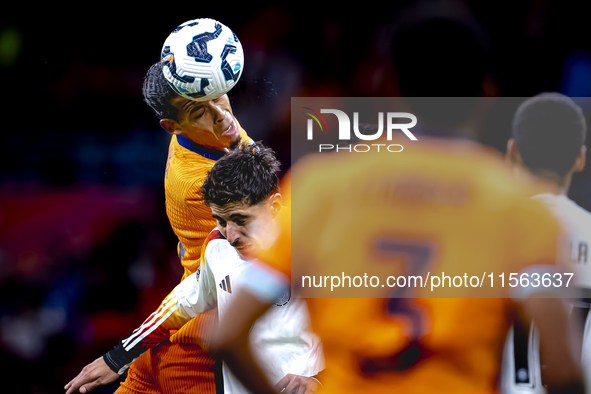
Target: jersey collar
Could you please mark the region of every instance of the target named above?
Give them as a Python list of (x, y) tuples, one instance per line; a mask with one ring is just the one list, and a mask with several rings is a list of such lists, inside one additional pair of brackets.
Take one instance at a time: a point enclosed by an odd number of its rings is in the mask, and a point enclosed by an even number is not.
[(212, 160), (216, 161), (223, 156), (224, 156), (224, 152), (205, 147), (194, 142), (180, 135), (176, 135), (178, 143), (185, 148), (202, 156)]

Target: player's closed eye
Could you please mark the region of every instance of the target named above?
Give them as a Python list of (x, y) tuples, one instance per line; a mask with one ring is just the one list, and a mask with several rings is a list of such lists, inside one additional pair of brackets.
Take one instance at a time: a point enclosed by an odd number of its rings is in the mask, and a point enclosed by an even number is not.
[(205, 111), (203, 107), (199, 107), (197, 108), (196, 108), (191, 111), (191, 115), (195, 118), (199, 118), (203, 115)]

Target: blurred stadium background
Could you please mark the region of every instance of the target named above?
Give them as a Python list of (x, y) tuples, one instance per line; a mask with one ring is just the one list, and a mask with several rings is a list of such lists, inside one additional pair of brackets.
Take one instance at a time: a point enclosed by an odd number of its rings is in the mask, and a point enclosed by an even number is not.
[[(144, 72), (158, 59), (162, 43), (173, 28), (191, 18), (212, 17), (231, 27), (243, 43), (246, 59), (242, 80), (230, 94), (235, 114), (250, 135), (274, 148), (284, 163), (289, 164), (289, 124), (290, 96), (389, 96), (398, 94), (383, 60), (383, 39), (399, 12), (417, 1), (399, 1), (387, 6), (332, 9), (309, 6), (242, 6), (178, 4), (172, 10), (154, 2), (152, 7), (122, 11), (98, 4), (60, 10), (58, 6), (34, 7), (2, 13), (0, 28), (0, 69), (3, 125), (0, 140), (0, 364), (3, 376), (0, 391), (14, 393), (61, 393), (63, 385), (139, 323), (177, 283), (182, 273), (176, 254), (176, 241), (164, 213), (163, 178), (169, 138), (142, 100), (141, 88)], [(495, 1), (467, 1), (486, 38), (488, 49), (485, 95), (505, 97), (534, 95), (542, 91), (557, 91), (575, 97), (591, 97), (591, 3), (559, 0)], [(570, 197), (586, 208), (591, 210), (591, 171), (576, 175)], [(510, 132), (510, 113), (505, 115), (507, 128), (482, 131), (481, 140), (502, 152)], [(113, 392), (113, 386), (96, 392)]]

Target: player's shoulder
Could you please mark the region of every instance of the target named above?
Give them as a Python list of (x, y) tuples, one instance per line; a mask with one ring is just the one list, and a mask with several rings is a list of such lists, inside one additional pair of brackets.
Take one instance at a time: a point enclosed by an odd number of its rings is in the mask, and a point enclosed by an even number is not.
[(206, 239), (207, 244), (208, 243), (211, 242), (215, 240), (226, 240), (226, 239), (219, 230), (220, 229), (215, 228), (209, 233)]
[(190, 178), (204, 174), (212, 168), (217, 158), (212, 156), (208, 157), (207, 152), (200, 152), (199, 150), (191, 148), (192, 142), (181, 136), (174, 135), (171, 142), (172, 148), (172, 155), (171, 170), (174, 170), (177, 175), (186, 178)]
[(239, 259), (239, 255), (236, 250), (221, 233), (216, 227), (215, 229), (210, 232), (206, 240), (202, 249), (204, 258), (203, 261), (208, 264), (216, 263), (216, 261), (227, 261)]
[(573, 218), (578, 218), (579, 222), (582, 224), (584, 223), (586, 228), (591, 232), (591, 212), (580, 206), (575, 202), (574, 201), (569, 199), (569, 202), (571, 206), (572, 214)]
[(548, 207), (568, 230), (578, 235), (588, 239), (591, 237), (591, 213), (566, 196), (552, 193), (546, 193), (532, 197), (536, 200), (539, 201)]
[(165, 185), (167, 193), (177, 196), (176, 198), (183, 200), (189, 198), (197, 198), (208, 173), (215, 163), (215, 160), (209, 159), (187, 149), (179, 144), (176, 135), (171, 142), (172, 149), (166, 174)]
[(547, 205), (557, 210), (559, 214), (563, 213), (569, 217), (576, 218), (582, 222), (591, 223), (591, 212), (582, 207), (573, 200), (564, 195), (560, 195), (552, 194), (546, 193), (548, 194), (544, 194), (536, 196), (536, 199), (539, 199)]
[(208, 235), (204, 242), (203, 249), (207, 251), (208, 250), (210, 254), (211, 252), (223, 250), (231, 246), (227, 240), (217, 228), (214, 228)]

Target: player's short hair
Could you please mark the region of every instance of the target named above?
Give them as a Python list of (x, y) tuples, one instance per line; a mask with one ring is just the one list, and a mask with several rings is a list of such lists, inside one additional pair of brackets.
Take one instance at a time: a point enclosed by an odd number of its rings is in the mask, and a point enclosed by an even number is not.
[(570, 171), (576, 160), (581, 148), (585, 144), (586, 134), (586, 120), (580, 107), (570, 98), (559, 93), (543, 93), (528, 99), (521, 104), (514, 115), (512, 127), (512, 135), (519, 153), (525, 166), (535, 173), (541, 170), (554, 172), (562, 177)]
[(277, 159), (273, 150), (257, 142), (256, 144), (242, 143), (235, 149), (226, 154), (218, 160), (209, 172), (201, 189), (203, 202), (207, 205), (214, 204), (220, 206), (230, 203), (239, 201), (249, 205), (255, 205), (264, 200), (272, 194), (279, 191), (279, 177), (280, 163)]
[(150, 67), (144, 79), (142, 91), (145, 102), (152, 110), (159, 119), (170, 119), (177, 120), (178, 110), (171, 104), (171, 100), (178, 96), (169, 85), (162, 71), (160, 62), (156, 62)]

